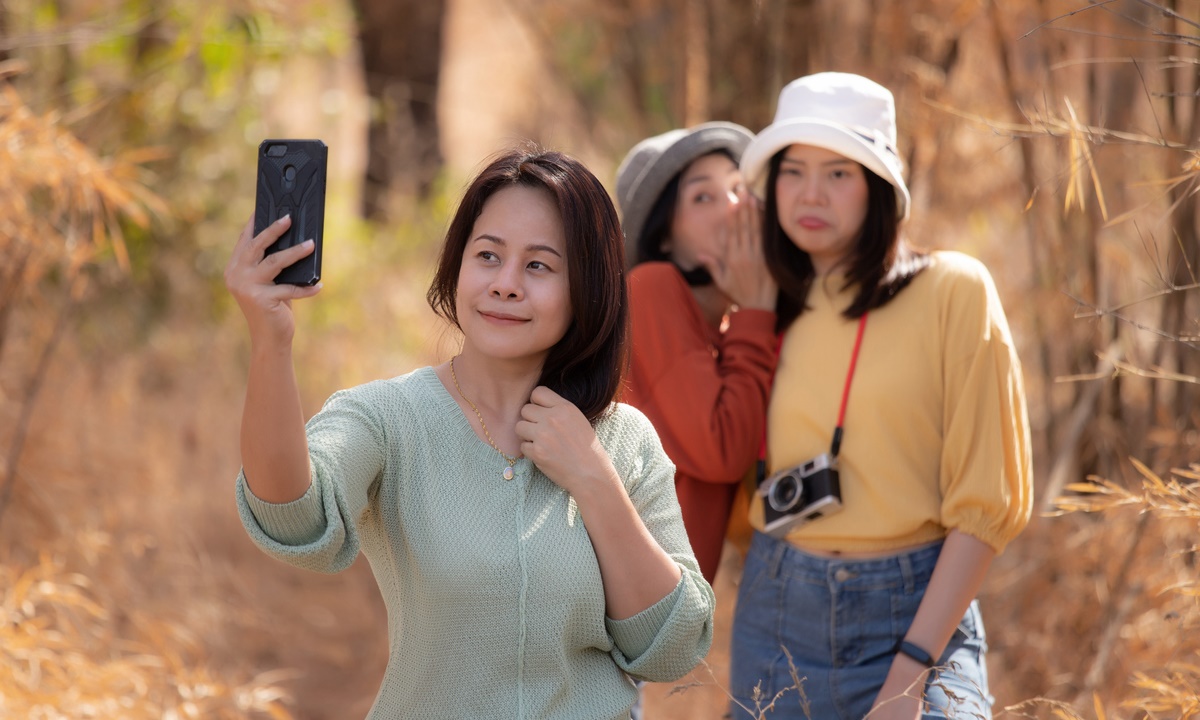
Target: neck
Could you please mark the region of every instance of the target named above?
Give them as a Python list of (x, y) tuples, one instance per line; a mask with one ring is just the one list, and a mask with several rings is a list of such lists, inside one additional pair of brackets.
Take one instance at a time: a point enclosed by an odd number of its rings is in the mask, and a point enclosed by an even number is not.
[(729, 308), (728, 298), (713, 285), (695, 286), (689, 288), (700, 307), (703, 315), (710, 326), (715, 327), (720, 327), (721, 322)]
[(466, 344), (453, 361), (453, 368), (462, 392), (472, 402), (487, 414), (496, 416), (497, 420), (505, 421), (519, 416), (521, 409), (527, 402), (540, 377), (544, 358), (500, 359), (483, 355)]

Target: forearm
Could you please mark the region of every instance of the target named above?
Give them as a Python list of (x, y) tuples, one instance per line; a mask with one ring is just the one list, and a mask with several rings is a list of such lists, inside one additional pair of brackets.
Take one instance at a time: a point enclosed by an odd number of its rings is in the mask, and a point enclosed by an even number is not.
[(905, 639), (928, 651), (935, 658), (941, 655), (971, 602), (977, 596), (996, 553), (989, 545), (967, 534), (952, 529), (945, 541), (927, 589)]
[(262, 500), (274, 503), (286, 503), (301, 497), (307, 490), (311, 481), (303, 411), (293, 365), (290, 345), (252, 348), (240, 437), (242, 460), (246, 481), (253, 493)]
[(646, 527), (615, 472), (610, 477), (589, 485), (590, 490), (576, 498), (583, 522), (588, 531), (599, 564), (604, 587), (608, 616), (616, 621), (629, 618), (652, 606), (673, 591), (681, 579), (681, 572), (678, 566), (657, 542)]
[[(952, 529), (946, 539), (927, 588), (911, 625), (903, 638), (927, 651), (934, 658), (940, 657), (969, 606), (978, 593), (996, 553), (989, 545), (967, 534)], [(926, 680), (928, 669), (908, 656), (897, 653), (884, 685), (875, 702), (875, 706), (897, 703), (892, 709), (899, 710), (919, 696)], [(903, 717), (911, 716), (902, 710)]]

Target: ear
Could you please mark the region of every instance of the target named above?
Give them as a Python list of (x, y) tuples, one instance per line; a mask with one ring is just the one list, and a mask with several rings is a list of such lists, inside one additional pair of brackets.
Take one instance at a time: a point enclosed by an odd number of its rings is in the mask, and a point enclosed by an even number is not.
[(668, 256), (672, 253), (673, 247), (673, 241), (670, 237), (666, 237), (660, 244), (659, 249), (661, 253)]

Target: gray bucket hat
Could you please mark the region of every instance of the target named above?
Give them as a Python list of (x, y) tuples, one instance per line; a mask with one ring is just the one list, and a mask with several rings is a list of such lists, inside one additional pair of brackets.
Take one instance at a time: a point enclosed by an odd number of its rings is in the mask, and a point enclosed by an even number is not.
[(631, 265), (636, 261), (638, 240), (652, 208), (670, 180), (697, 158), (718, 150), (728, 151), (736, 162), (740, 161), (743, 152), (754, 136), (748, 129), (730, 122), (715, 121), (698, 125), (688, 129), (676, 129), (641, 141), (630, 150), (617, 169), (616, 185), (618, 206), (621, 212), (625, 241), (626, 264)]

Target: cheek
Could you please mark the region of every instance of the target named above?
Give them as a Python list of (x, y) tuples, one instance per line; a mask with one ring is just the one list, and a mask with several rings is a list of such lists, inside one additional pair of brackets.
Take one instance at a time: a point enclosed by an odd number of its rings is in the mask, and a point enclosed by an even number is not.
[(685, 249), (693, 251), (704, 244), (712, 223), (712, 219), (704, 216), (704, 214), (694, 209), (686, 213), (676, 216), (672, 226), (672, 237), (676, 249)]
[(860, 226), (864, 221), (868, 212), (868, 193), (865, 185), (861, 190), (851, 201), (851, 213)]
[(793, 203), (793, 199), (795, 195), (794, 187), (784, 179), (776, 183), (775, 202), (776, 212), (780, 220), (784, 218), (787, 210)]

